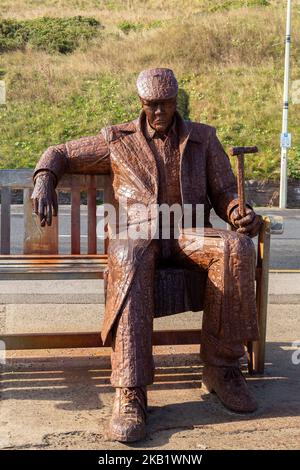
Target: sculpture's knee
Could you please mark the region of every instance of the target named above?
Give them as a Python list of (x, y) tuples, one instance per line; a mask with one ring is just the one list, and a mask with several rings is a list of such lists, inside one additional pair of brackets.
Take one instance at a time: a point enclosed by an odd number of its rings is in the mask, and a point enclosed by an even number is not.
[(123, 266), (127, 263), (133, 263), (142, 261), (147, 264), (148, 263), (152, 263), (155, 259), (159, 252), (158, 244), (156, 240), (145, 247), (143, 243), (130, 243), (121, 241), (117, 243), (110, 244), (108, 251), (109, 262), (115, 266)]

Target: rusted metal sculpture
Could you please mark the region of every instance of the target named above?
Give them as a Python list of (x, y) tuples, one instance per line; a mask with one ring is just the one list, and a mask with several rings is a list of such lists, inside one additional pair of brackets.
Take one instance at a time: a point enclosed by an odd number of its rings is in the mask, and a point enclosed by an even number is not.
[[(146, 209), (142, 223), (149, 229), (157, 219), (159, 214), (150, 210), (154, 204), (178, 204), (181, 208), (188, 204), (193, 214), (199, 204), (204, 205), (204, 227), (201, 231), (196, 223), (179, 229), (179, 237), (175, 236), (175, 225), (171, 224), (171, 236), (167, 240), (161, 236), (136, 239), (116, 237), (109, 242), (107, 292), (104, 323), (101, 333), (104, 343), (110, 334), (112, 340), (112, 368), (111, 383), (117, 389), (110, 427), (111, 439), (127, 442), (142, 439), (146, 433), (147, 399), (146, 387), (154, 381), (154, 366), (152, 352), (152, 336), (155, 305), (154, 298), (160, 295), (154, 291), (155, 270), (160, 262), (172, 267), (181, 266), (192, 272), (206, 274), (206, 281), (201, 287), (204, 291), (204, 313), (202, 331), (201, 357), (204, 362), (203, 382), (209, 391), (215, 391), (223, 403), (232, 410), (243, 412), (255, 411), (257, 405), (239, 369), (239, 358), (244, 355), (244, 343), (258, 339), (258, 331), (255, 302), (255, 251), (251, 237), (257, 235), (261, 219), (247, 204), (244, 216), (240, 216), (236, 182), (228, 157), (218, 139), (214, 128), (200, 123), (185, 121), (176, 110), (178, 84), (171, 69), (158, 68), (144, 71), (138, 76), (137, 87), (142, 107), (141, 115), (134, 121), (105, 128), (96, 136), (83, 138), (48, 148), (39, 160), (34, 173), (35, 188), (32, 196), (35, 213), (40, 216), (41, 224), (51, 224), (52, 214), (58, 213), (54, 187), (63, 173), (112, 173), (115, 200), (123, 208), (126, 199), (127, 228), (134, 228), (142, 222), (136, 204), (142, 202)], [(233, 231), (215, 229), (210, 225), (209, 216), (211, 206), (223, 220), (232, 224)], [(171, 269), (167, 282), (171, 291), (174, 287)]]
[(257, 145), (252, 147), (234, 147), (230, 148), (229, 153), (232, 156), (237, 156), (237, 183), (238, 187), (239, 209), (239, 213), (241, 217), (245, 217), (246, 213), (245, 196), (245, 189), (244, 166), (244, 155), (250, 153), (257, 153), (258, 151)]

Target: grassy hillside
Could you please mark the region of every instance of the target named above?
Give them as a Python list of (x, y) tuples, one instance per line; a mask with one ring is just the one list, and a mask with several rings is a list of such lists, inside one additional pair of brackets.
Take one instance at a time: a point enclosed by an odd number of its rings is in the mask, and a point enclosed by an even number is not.
[[(225, 147), (232, 145), (255, 144), (260, 148), (259, 156), (247, 158), (247, 176), (251, 178), (279, 178), (281, 116), (285, 21), (285, 2), (273, 0), (164, 0), (101, 0), (30, 0), (2, 0), (0, 11), (0, 79), (5, 79), (7, 90), (7, 106), (0, 108), (0, 168), (33, 167), (40, 154), (50, 145), (98, 132), (103, 125), (130, 120), (139, 112), (139, 105), (135, 88), (136, 75), (144, 68), (155, 66), (167, 66), (173, 68), (180, 82), (180, 109), (188, 118), (217, 126), (219, 136)], [(293, 134), (293, 147), (290, 152), (290, 175), (300, 178), (300, 105), (290, 104), (290, 128)], [(294, 0), (291, 80), (300, 79), (299, 55), (300, 51), (300, 0)]]

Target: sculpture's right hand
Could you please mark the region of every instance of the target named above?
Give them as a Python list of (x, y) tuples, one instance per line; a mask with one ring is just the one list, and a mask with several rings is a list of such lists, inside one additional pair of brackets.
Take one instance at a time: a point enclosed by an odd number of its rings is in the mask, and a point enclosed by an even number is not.
[(39, 216), (40, 220), (40, 224), (43, 228), (47, 222), (48, 227), (52, 222), (52, 215), (57, 217), (58, 209), (57, 195), (55, 189), (55, 177), (50, 171), (40, 172), (42, 173), (37, 175), (33, 192), (31, 197), (32, 201), (32, 207), (35, 214)]

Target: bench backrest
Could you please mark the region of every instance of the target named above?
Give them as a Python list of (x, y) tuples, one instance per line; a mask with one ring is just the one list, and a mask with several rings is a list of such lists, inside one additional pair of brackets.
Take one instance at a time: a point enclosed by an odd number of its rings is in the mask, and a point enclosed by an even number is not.
[[(23, 254), (58, 254), (59, 244), (59, 229), (58, 218), (53, 218), (52, 226), (40, 227), (39, 220), (32, 212), (32, 205), (31, 196), (33, 188), (33, 184), (32, 177), (33, 171), (29, 169), (22, 169), (18, 170), (0, 170), (1, 212), (0, 254), (11, 254), (11, 191), (16, 189), (23, 190), (24, 225)], [(110, 175), (65, 175), (59, 183), (57, 189), (62, 191), (71, 193), (71, 254), (80, 254), (80, 191), (87, 191), (87, 196), (88, 254), (97, 254), (97, 241), (96, 192), (101, 191), (103, 195), (103, 202), (108, 203), (112, 202), (112, 187)], [(104, 254), (107, 250), (107, 243), (104, 243)]]

